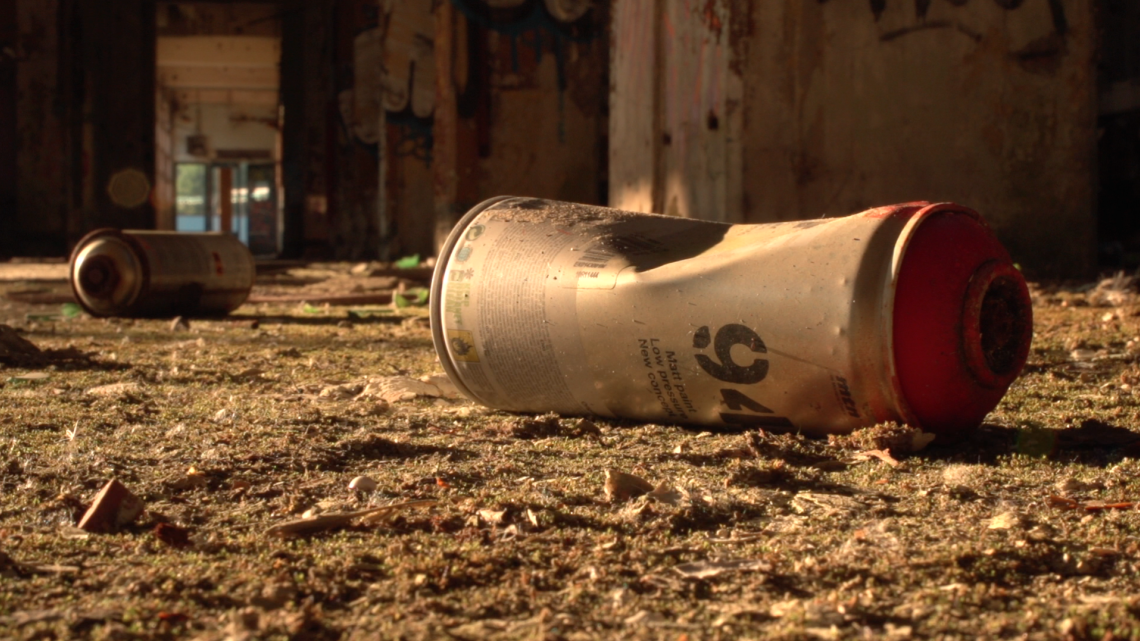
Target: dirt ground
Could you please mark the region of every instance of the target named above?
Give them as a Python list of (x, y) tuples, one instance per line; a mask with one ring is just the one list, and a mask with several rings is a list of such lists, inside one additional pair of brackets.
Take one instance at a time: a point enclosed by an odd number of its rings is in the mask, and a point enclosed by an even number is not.
[[(1027, 370), (983, 427), (962, 444), (927, 444), (915, 431), (884, 425), (831, 441), (759, 434), (710, 434), (673, 426), (503, 414), (454, 397), (435, 358), (423, 307), (248, 304), (224, 320), (95, 320), (58, 301), (38, 304), (0, 299), (0, 322), (15, 328), (0, 345), (0, 490), (0, 638), (193, 639), (519, 639), (952, 638), (1140, 638), (1140, 396), (1140, 303), (1128, 278), (1085, 286), (1034, 286), (1036, 337)], [(76, 526), (100, 489), (114, 478), (146, 504), (144, 512), (116, 533), (91, 533)], [(258, 290), (275, 296), (335, 278), (369, 278), (347, 265), (324, 265), (262, 278)], [(7, 281), (0, 291), (63, 292), (60, 283)], [(888, 447), (892, 456), (863, 454)]]

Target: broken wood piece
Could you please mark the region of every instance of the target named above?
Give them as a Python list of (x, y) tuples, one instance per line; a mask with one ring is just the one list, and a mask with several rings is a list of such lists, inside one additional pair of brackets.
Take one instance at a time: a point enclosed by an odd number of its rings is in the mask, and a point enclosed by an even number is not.
[(392, 292), (378, 292), (370, 294), (342, 295), (297, 295), (279, 296), (251, 295), (244, 303), (249, 304), (267, 304), (290, 305), (304, 303), (312, 305), (322, 305), (326, 304), (339, 306), (358, 305), (382, 305), (390, 304), (394, 298)]
[(1046, 501), (1050, 506), (1065, 509), (1083, 509), (1089, 512), (1114, 509), (1134, 509), (1140, 506), (1140, 502), (1128, 501), (1109, 502), (1101, 501), (1089, 501), (1084, 503), (1068, 498), (1055, 495), (1050, 495)]
[(385, 506), (347, 512), (324, 514), (313, 517), (294, 520), (272, 526), (266, 531), (266, 535), (291, 536), (303, 536), (345, 527), (358, 518), (369, 524), (376, 524), (389, 522), (395, 515), (402, 511), (410, 508), (427, 506), (437, 504), (435, 500), (417, 500)]
[(868, 450), (857, 453), (853, 455), (853, 459), (857, 461), (864, 461), (876, 458), (893, 467), (898, 467), (901, 463), (890, 454), (890, 448), (879, 450)]
[(72, 303), (76, 302), (74, 294), (69, 291), (53, 291), (39, 289), (41, 290), (22, 290), (6, 292), (3, 297), (17, 303), (49, 305)]

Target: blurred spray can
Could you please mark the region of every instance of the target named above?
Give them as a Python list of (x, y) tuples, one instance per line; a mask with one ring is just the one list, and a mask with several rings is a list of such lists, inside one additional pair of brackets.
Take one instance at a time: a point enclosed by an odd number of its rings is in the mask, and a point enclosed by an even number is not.
[(249, 295), (255, 278), (255, 265), (251, 253), (234, 235), (226, 233), (195, 233), (101, 229), (87, 234), (75, 247), (70, 260), (70, 281), (77, 300), (91, 315), (144, 317), (223, 315), (239, 307)]
[(503, 197), (482, 203), (467, 214), (449, 236), (436, 267), (431, 294), (432, 331), (436, 349), (448, 375), (469, 397), (491, 407), (512, 411), (594, 415), (744, 429), (755, 427), (823, 436), (894, 419), (947, 435), (973, 430), (998, 403), (1025, 363), (1032, 334), (1031, 304), (1025, 280), (977, 213), (955, 204), (911, 203), (879, 208), (846, 217), (759, 225), (732, 225), (535, 199)]

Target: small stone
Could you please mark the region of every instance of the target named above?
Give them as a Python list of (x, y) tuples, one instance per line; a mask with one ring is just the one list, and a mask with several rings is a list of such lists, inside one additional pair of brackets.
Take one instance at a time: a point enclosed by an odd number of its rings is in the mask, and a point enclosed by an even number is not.
[(144, 503), (117, 480), (112, 479), (100, 491), (85, 514), (79, 522), (78, 527), (83, 530), (95, 533), (112, 533), (133, 522), (142, 512), (144, 508)]
[(188, 320), (181, 316), (176, 316), (172, 321), (169, 328), (171, 332), (187, 331), (191, 328)]
[(357, 476), (350, 481), (349, 485), (349, 489), (364, 493), (370, 493), (376, 490), (379, 482), (367, 476)]

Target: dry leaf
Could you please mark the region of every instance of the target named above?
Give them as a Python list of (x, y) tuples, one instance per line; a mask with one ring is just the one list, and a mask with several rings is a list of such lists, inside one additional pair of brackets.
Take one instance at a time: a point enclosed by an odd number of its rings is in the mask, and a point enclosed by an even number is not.
[(853, 455), (853, 460), (860, 461), (869, 460), (872, 458), (876, 458), (893, 467), (898, 467), (901, 463), (891, 455), (889, 449), (881, 450), (868, 450), (857, 453)]
[(436, 505), (438, 501), (428, 499), (426, 500), (414, 500), (373, 509), (367, 514), (362, 517), (362, 522), (369, 525), (390, 524), (399, 513), (408, 509), (419, 507), (426, 507)]
[(654, 486), (647, 481), (637, 476), (615, 470), (606, 470), (605, 491), (609, 502), (621, 502), (654, 491)]
[(528, 508), (526, 511), (527, 518), (531, 525), (536, 528), (540, 527), (538, 516), (534, 511)]
[(662, 481), (652, 492), (649, 492), (647, 496), (659, 502), (675, 506), (679, 504), (685, 496), (674, 487)]
[(434, 505), (437, 501), (429, 500), (418, 500), (385, 506), (349, 512), (325, 514), (309, 518), (304, 518), (274, 525), (266, 531), (266, 535), (291, 536), (302, 536), (344, 527), (359, 518), (366, 524), (376, 524), (389, 522), (399, 512), (409, 508)]
[(504, 521), (507, 510), (501, 510), (484, 509), (477, 511), (482, 520), (491, 525), (499, 525)]

